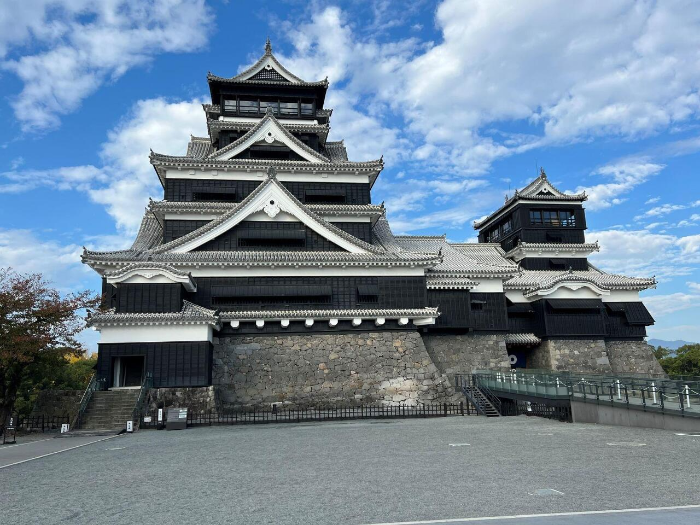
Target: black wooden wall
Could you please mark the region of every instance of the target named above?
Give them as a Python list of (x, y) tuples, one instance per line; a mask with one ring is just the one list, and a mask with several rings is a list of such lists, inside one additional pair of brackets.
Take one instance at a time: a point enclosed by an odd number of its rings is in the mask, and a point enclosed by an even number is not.
[[(195, 251), (337, 251), (346, 251), (301, 223), (291, 222), (278, 222), (244, 221), (212, 240), (198, 247)], [(260, 243), (259, 245), (252, 244), (253, 242)]]
[(653, 319), (642, 303), (603, 303), (599, 300), (552, 300), (545, 299), (524, 305), (516, 304), (508, 306), (508, 322), (510, 333), (533, 333), (540, 337), (600, 337), (637, 339), (646, 335), (646, 326), (653, 324)]
[(98, 377), (106, 379), (108, 385), (112, 386), (113, 374), (113, 358), (124, 356), (145, 356), (145, 371), (153, 374), (154, 387), (191, 387), (211, 385), (212, 345), (208, 342), (168, 342), (166, 343), (123, 343), (99, 344), (96, 372)]
[[(546, 204), (516, 204), (508, 214), (498, 221), (480, 230), (479, 235), (479, 242), (487, 242), (487, 232), (497, 225), (511, 220), (512, 228), (509, 234), (500, 238), (496, 242), (500, 243), (504, 250), (508, 251), (517, 245), (519, 241), (538, 243), (585, 243), (585, 236), (586, 224), (585, 211), (580, 204)], [(575, 227), (536, 225), (531, 224), (529, 214), (531, 209), (542, 210), (573, 210), (576, 223)]]
[(450, 290), (432, 289), (428, 291), (428, 305), (432, 307), (438, 307), (441, 314), (436, 321), (435, 328), (459, 328), (468, 329), (470, 326), (470, 313), (469, 290)]
[[(208, 220), (201, 221), (187, 220), (165, 220), (164, 225), (163, 242), (169, 242), (187, 234), (207, 224)], [(333, 222), (332, 224), (342, 230), (366, 242), (371, 243), (371, 223), (343, 222)]]
[[(197, 200), (197, 195), (206, 197), (198, 200), (219, 200), (225, 202), (239, 202), (249, 195), (262, 182), (256, 181), (209, 180), (182, 179), (165, 179), (165, 200), (172, 201), (184, 201), (189, 202)], [(345, 197), (344, 204), (370, 204), (370, 188), (368, 183), (297, 182), (284, 182), (282, 183), (300, 202), (306, 202), (307, 190), (314, 192), (342, 193)], [(314, 203), (321, 204), (319, 195), (315, 195)], [(331, 202), (342, 204), (335, 196)]]
[[(292, 291), (288, 297), (280, 296), (278, 301), (252, 306), (248, 300), (222, 305), (216, 296), (234, 297), (238, 294), (245, 295), (241, 290), (245, 287), (259, 287), (257, 293), (262, 296), (282, 287), (331, 288), (331, 298), (322, 309), (334, 309), (421, 308), (427, 306), (425, 277), (279, 277), (197, 278), (197, 293), (186, 293), (186, 298), (195, 303), (208, 308), (219, 308), (223, 310), (253, 310), (261, 308), (269, 310), (290, 310), (311, 308), (302, 294), (295, 300)], [(376, 300), (361, 296), (364, 287), (377, 291)]]
[(133, 313), (137, 312), (148, 313), (156, 313), (179, 312), (182, 308), (182, 300), (183, 288), (181, 284), (121, 284), (116, 289), (116, 300), (115, 304), (117, 313)]
[(562, 270), (562, 271), (570, 269), (583, 271), (588, 270), (588, 262), (586, 258), (579, 258), (573, 257), (557, 258), (528, 257), (520, 261), (521, 268), (528, 270)]

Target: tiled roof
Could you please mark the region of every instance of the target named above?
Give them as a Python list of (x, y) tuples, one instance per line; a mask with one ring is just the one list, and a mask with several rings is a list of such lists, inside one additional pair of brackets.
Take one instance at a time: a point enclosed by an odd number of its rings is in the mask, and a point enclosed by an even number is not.
[[(290, 132), (309, 133), (314, 133), (324, 136), (328, 135), (331, 127), (327, 124), (314, 124), (311, 120), (308, 124), (296, 123), (290, 123), (283, 120), (278, 120), (281, 125)], [(253, 122), (246, 122), (227, 120), (218, 120), (208, 119), (207, 124), (210, 134), (212, 131), (229, 130), (249, 130), (254, 128), (257, 123)]]
[(237, 140), (218, 150), (211, 152), (208, 157), (210, 159), (216, 159), (225, 153), (239, 147), (249, 141), (251, 137), (267, 123), (271, 122), (280, 129), (286, 139), (302, 150), (311, 157), (315, 158), (321, 162), (330, 163), (331, 161), (329, 158), (317, 152), (301, 141), (286, 129), (275, 117), (272, 111), (272, 108), (268, 108), (265, 116), (258, 122), (246, 133)]
[(531, 333), (510, 333), (505, 335), (505, 340), (506, 344), (515, 345), (537, 345), (541, 343), (541, 339)]
[(162, 253), (173, 249), (202, 236), (232, 218), (237, 213), (239, 209), (244, 207), (266, 188), (270, 185), (274, 185), (300, 208), (304, 209), (311, 219), (326, 229), (361, 248), (371, 253), (378, 253), (382, 252), (381, 248), (372, 245), (344, 231), (327, 221), (311, 210), (302, 203), (283, 185), (279, 183), (275, 177), (269, 177), (266, 181), (261, 184), (242, 201), (239, 206), (227, 212), (203, 226), (183, 236), (162, 245), (154, 249), (154, 253)]
[(599, 251), (600, 248), (597, 242), (593, 243), (530, 243), (521, 241), (518, 245), (505, 254), (505, 256), (511, 258), (517, 255), (523, 254), (530, 254), (540, 252), (557, 252), (561, 253), (568, 252), (574, 253), (581, 252), (591, 253), (595, 251)]
[(223, 311), (219, 314), (222, 320), (245, 320), (268, 319), (303, 319), (307, 318), (318, 319), (342, 319), (365, 318), (411, 318), (436, 317), (440, 315), (437, 308), (428, 307), (417, 309), (357, 309), (335, 310), (294, 310), (286, 311), (282, 310), (276, 311)]
[(188, 145), (186, 156), (189, 157), (200, 159), (207, 157), (211, 152), (213, 148), (210, 139), (207, 137), (196, 137), (192, 136), (189, 144)]
[(98, 327), (113, 325), (147, 325), (170, 324), (200, 324), (217, 325), (218, 321), (217, 312), (194, 304), (185, 300), (181, 311), (173, 313), (116, 313), (114, 309), (106, 312), (94, 313), (88, 320), (86, 325)]
[(430, 274), (446, 277), (474, 277), (478, 276), (505, 277), (517, 274), (517, 266), (511, 261), (503, 257), (503, 253), (499, 246), (491, 244), (458, 244), (454, 246), (446, 241), (444, 236), (433, 237), (429, 236), (396, 236), (396, 242), (405, 250), (416, 252), (440, 252), (443, 258), (442, 262), (431, 269)]
[(346, 148), (343, 141), (337, 142), (326, 142), (324, 148), (325, 153), (332, 163), (339, 163), (348, 162), (348, 157)]
[(426, 285), (427, 289), (471, 289), (479, 285), (479, 283), (467, 278), (462, 278), (456, 277), (454, 278), (434, 276), (429, 274), (426, 278)]
[(554, 201), (567, 201), (582, 202), (587, 199), (586, 193), (578, 194), (567, 194), (562, 192), (552, 185), (547, 178), (543, 169), (540, 176), (521, 190), (516, 190), (513, 196), (506, 199), (504, 204), (498, 209), (483, 219), (474, 222), (474, 228), (479, 229), (488, 223), (494, 218), (501, 214), (504, 210), (519, 200)]
[[(203, 213), (218, 214), (227, 212), (240, 206), (240, 203), (226, 202), (184, 201), (162, 201), (151, 201), (148, 208), (156, 214), (171, 213)], [(364, 205), (346, 204), (304, 204), (307, 208), (315, 213), (322, 215), (349, 215), (374, 216), (383, 215), (385, 210), (382, 206), (369, 204)]]
[(396, 241), (395, 237), (392, 232), (388, 221), (384, 215), (377, 220), (372, 229), (372, 243), (381, 246), (386, 250), (390, 252), (401, 252), (405, 250)]
[(585, 271), (578, 271), (574, 270), (562, 271), (522, 270), (520, 274), (504, 282), (504, 290), (523, 290), (525, 296), (535, 295), (537, 291), (547, 289), (561, 282), (587, 282), (595, 285), (604, 290), (631, 290), (640, 291), (655, 286), (657, 282), (652, 278), (638, 278), (606, 273), (592, 268)]
[[(279, 85), (280, 81), (255, 79), (247, 80), (239, 80), (234, 77), (230, 78), (222, 77), (208, 73), (207, 78), (208, 82), (216, 82), (236, 84), (265, 85)], [(327, 79), (313, 82), (307, 82), (303, 81), (290, 83), (291, 85), (306, 87), (328, 87), (329, 83)]]
[(184, 272), (166, 263), (161, 263), (148, 261), (146, 262), (140, 262), (129, 264), (118, 269), (106, 272), (104, 276), (113, 278), (122, 276), (133, 270), (146, 270), (150, 269), (159, 270), (164, 270), (180, 277), (192, 277), (188, 272)]

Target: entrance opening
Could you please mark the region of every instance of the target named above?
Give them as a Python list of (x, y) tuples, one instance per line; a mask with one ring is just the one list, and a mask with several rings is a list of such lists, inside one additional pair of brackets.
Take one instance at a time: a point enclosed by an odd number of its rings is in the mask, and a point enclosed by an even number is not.
[(113, 358), (113, 387), (140, 387), (143, 382), (145, 367), (145, 356), (123, 356)]

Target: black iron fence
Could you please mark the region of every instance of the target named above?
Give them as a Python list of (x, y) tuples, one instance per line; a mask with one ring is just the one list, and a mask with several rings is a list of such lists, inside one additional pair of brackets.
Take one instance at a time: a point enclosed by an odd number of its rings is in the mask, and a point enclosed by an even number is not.
[[(251, 424), (289, 423), (366, 419), (386, 419), (423, 418), (478, 415), (474, 407), (469, 402), (461, 402), (457, 404), (436, 404), (412, 406), (401, 405), (395, 406), (363, 406), (295, 409), (274, 406), (269, 409), (265, 409), (245, 411), (201, 412), (187, 412), (187, 426), (201, 426)], [(145, 413), (140, 422), (140, 429), (159, 428), (164, 425), (167, 411), (163, 410), (163, 420), (158, 422), (158, 412)]]
[[(55, 430), (60, 430), (62, 424), (71, 424), (71, 416), (67, 414), (62, 416), (47, 416), (43, 415), (25, 416), (20, 416), (15, 414), (11, 416), (12, 420), (12, 425), (17, 431), (24, 432), (45, 432)], [(10, 426), (8, 419), (7, 426)]]

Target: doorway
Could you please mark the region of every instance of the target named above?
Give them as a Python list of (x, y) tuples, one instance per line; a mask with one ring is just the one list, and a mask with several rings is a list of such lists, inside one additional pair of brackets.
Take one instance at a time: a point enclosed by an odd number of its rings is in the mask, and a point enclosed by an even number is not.
[(145, 367), (145, 356), (123, 356), (113, 358), (113, 388), (136, 387), (140, 387), (143, 382)]

